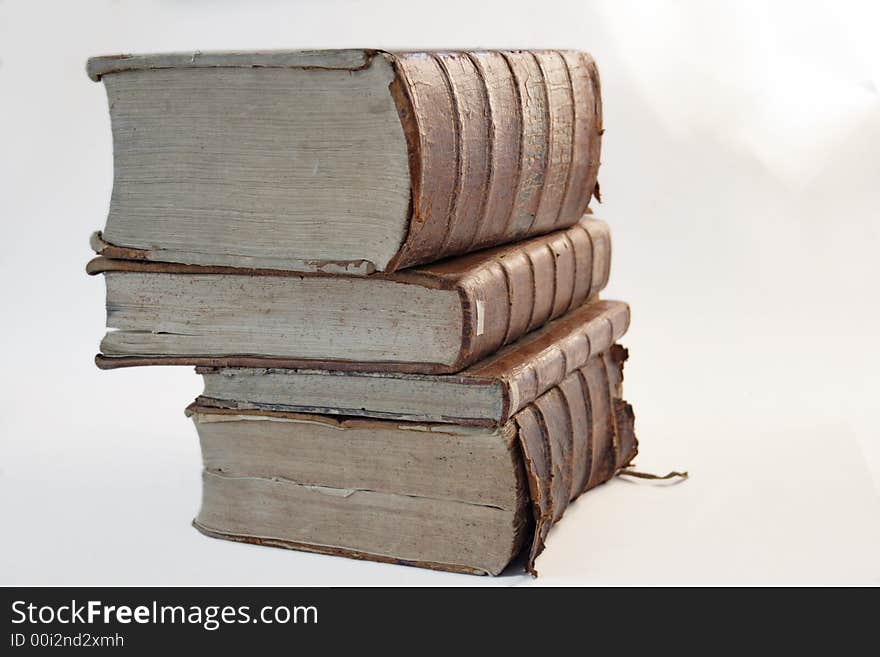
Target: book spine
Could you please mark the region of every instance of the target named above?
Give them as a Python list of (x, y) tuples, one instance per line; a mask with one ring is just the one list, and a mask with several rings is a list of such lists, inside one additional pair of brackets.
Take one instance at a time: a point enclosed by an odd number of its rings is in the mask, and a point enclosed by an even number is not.
[(564, 379), (594, 356), (607, 350), (627, 332), (630, 321), (630, 308), (626, 303), (614, 301), (597, 301), (590, 304), (595, 310), (593, 317), (584, 323), (572, 327), (569, 333), (536, 353), (530, 360), (511, 374), (506, 381), (509, 414), (513, 414), (554, 386), (560, 384)]
[(465, 339), (459, 369), (495, 352), (503, 346), (580, 306), (604, 288), (609, 279), (611, 258), (610, 234), (607, 224), (597, 219), (586, 219), (571, 227), (548, 236), (528, 241), (495, 260), (461, 283), (466, 313), (472, 320), (466, 323)]
[(620, 385), (626, 352), (622, 349), (611, 349), (591, 359), (585, 366), (574, 371), (559, 384), (546, 392), (514, 416), (527, 475), (535, 524), (527, 565), (529, 572), (536, 576), (535, 560), (542, 551), (550, 529), (563, 515), (570, 502), (586, 491), (609, 480), (635, 457), (637, 449), (632, 408), (620, 398)]
[(403, 53), (392, 56), (397, 76), (391, 87), (408, 145), (412, 195), (411, 219), (406, 240), (386, 270), (400, 269), (570, 226), (580, 219), (597, 187), (597, 177), (602, 130), (598, 78), (593, 60), (585, 53), (562, 51), (475, 52), (447, 53)]

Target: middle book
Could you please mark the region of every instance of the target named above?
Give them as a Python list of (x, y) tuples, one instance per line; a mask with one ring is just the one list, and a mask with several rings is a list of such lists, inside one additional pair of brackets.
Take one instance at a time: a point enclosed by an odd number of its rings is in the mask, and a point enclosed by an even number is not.
[(609, 278), (611, 249), (608, 225), (589, 215), (570, 228), (516, 243), (393, 273), (356, 276), (299, 273), (96, 258), (86, 268), (90, 274), (104, 273), (107, 289), (107, 331), (97, 361), (102, 368), (143, 365), (199, 365), (217, 367), (265, 367), (384, 371), (436, 374), (459, 371), (531, 331), (596, 297)]

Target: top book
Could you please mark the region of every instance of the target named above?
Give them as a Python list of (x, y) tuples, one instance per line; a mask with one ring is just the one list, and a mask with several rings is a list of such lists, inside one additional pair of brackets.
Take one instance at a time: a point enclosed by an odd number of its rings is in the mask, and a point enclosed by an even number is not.
[(581, 218), (597, 188), (602, 121), (598, 73), (590, 55), (573, 51), (386, 52), (374, 50), (189, 53), (95, 57), (87, 62), (90, 78), (103, 81), (108, 95), (114, 142), (114, 184), (106, 228), (93, 236), (92, 247), (104, 256), (183, 263), (355, 274), (397, 270), (571, 226)]

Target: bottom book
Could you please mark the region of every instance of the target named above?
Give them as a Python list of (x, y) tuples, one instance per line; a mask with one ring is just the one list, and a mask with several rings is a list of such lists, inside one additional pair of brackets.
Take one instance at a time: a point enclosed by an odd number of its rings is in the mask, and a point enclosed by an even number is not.
[(467, 573), (498, 575), (523, 549), (527, 551), (527, 570), (536, 576), (535, 560), (542, 551), (551, 526), (560, 519), (570, 502), (589, 489), (607, 481), (631, 462), (637, 451), (632, 407), (621, 399), (622, 370), (627, 350), (617, 345), (591, 359), (497, 428), (257, 410), (227, 409), (195, 403), (187, 409), (199, 433), (204, 464), (202, 506), (193, 526), (210, 536), (258, 544)]

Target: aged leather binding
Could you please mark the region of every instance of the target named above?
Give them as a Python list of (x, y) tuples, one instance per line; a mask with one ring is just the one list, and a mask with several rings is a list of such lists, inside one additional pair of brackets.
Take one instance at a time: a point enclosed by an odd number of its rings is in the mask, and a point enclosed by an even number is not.
[(472, 381), (501, 381), (505, 392), (505, 405), (501, 416), (505, 419), (564, 381), (573, 372), (585, 366), (590, 359), (608, 350), (628, 330), (630, 319), (629, 305), (618, 301), (597, 301), (584, 305), (541, 330), (496, 353), (457, 375)]
[(412, 215), (409, 235), (389, 269), (396, 269), (463, 252), (571, 225), (585, 210), (596, 185), (602, 127), (598, 76), (594, 61), (585, 53), (561, 51), (507, 51), (503, 52), (403, 53), (394, 56), (398, 77), (391, 86), (409, 144), (412, 185)]
[[(513, 467), (518, 470), (517, 458), (524, 469), (528, 487), (517, 487), (518, 495), (529, 496), (512, 505), (511, 514), (524, 507), (530, 508), (532, 522), (526, 525), (516, 522), (510, 530), (511, 536), (502, 538), (503, 544), (524, 545), (528, 552), (526, 569), (536, 576), (535, 561), (544, 548), (550, 528), (561, 519), (569, 503), (588, 490), (607, 481), (631, 462), (637, 452), (632, 408), (621, 397), (622, 369), (628, 353), (624, 348), (616, 345), (591, 359), (519, 411), (497, 435), (514, 432), (516, 437)], [(468, 562), (465, 555), (460, 561), (439, 563), (410, 556), (404, 559), (395, 555), (370, 553), (352, 536), (349, 544), (321, 545), (307, 541), (308, 527), (297, 526), (297, 509), (285, 513), (293, 539), (282, 536), (261, 536), (257, 531), (229, 531), (200, 516), (193, 522), (197, 529), (211, 536), (268, 545), (462, 572), (498, 574), (504, 565), (504, 561), (489, 569)], [(245, 417), (255, 421), (274, 418), (335, 424), (344, 431), (347, 425), (395, 427), (401, 425), (392, 421), (361, 419), (341, 420), (323, 416), (281, 412), (220, 409), (195, 403), (186, 410), (188, 414), (202, 417), (220, 414)], [(232, 476), (271, 480), (284, 475), (268, 472), (252, 473), (236, 472)], [(463, 525), (460, 529), (463, 543), (467, 543), (468, 531), (480, 531)], [(375, 492), (399, 493), (393, 476), (387, 484), (392, 490)], [(356, 479), (358, 475), (355, 468), (343, 471)], [(270, 463), (277, 463), (285, 455), (275, 455)], [(242, 432), (254, 423), (244, 422)], [(246, 515), (238, 521), (248, 522)], [(435, 469), (438, 477), (443, 469)], [(444, 425), (435, 425), (441, 432)], [(515, 548), (509, 558), (515, 557)]]
[[(491, 426), (503, 424), (524, 407), (587, 363), (590, 358), (606, 351), (627, 331), (630, 319), (629, 306), (623, 302), (602, 300), (585, 304), (456, 374), (432, 376), (395, 374), (323, 372), (310, 370), (219, 368), (199, 367), (196, 372), (209, 376), (244, 377), (241, 396), (220, 398), (203, 395), (196, 400), (200, 405), (234, 409), (275, 410), (374, 417), (413, 421), (428, 421)], [(369, 393), (356, 398), (359, 406), (340, 404), (338, 389), (332, 386), (339, 378), (383, 378), (398, 387), (389, 388), (391, 398), (401, 400), (400, 388), (410, 389), (417, 383), (421, 386), (428, 384), (422, 413), (378, 405), (385, 399), (373, 399)], [(468, 393), (469, 401), (460, 414), (443, 413), (436, 410), (437, 391), (429, 386), (433, 383), (462, 386), (474, 391), (477, 386), (499, 391), (502, 401), (493, 414), (473, 412), (476, 405), (474, 393)], [(285, 392), (283, 403), (267, 401), (247, 382), (268, 376), (291, 377), (310, 377), (317, 375), (324, 383), (319, 386), (323, 397), (308, 403), (294, 393)], [(421, 399), (409, 397), (411, 406)]]
[(517, 414), (514, 418), (518, 428), (529, 484), (535, 527), (529, 550), (527, 569), (536, 576), (535, 560), (545, 547), (545, 540), (553, 524), (559, 521), (571, 501), (588, 490), (609, 480), (635, 458), (638, 444), (634, 432), (634, 415), (632, 407), (621, 398), (622, 368), (627, 356), (626, 350), (616, 345), (612, 349), (589, 362)]
[[(399, 272), (373, 274), (367, 279), (388, 280), (431, 288), (457, 291), (461, 301), (464, 320), (461, 329), (461, 349), (454, 364), (394, 361), (392, 353), (386, 361), (358, 362), (336, 359), (329, 353), (326, 358), (312, 359), (273, 355), (211, 354), (180, 356), (96, 356), (96, 363), (103, 369), (147, 365), (192, 365), (214, 367), (318, 368), (332, 370), (359, 370), (437, 374), (457, 372), (535, 329), (592, 299), (607, 283), (610, 270), (610, 233), (605, 223), (588, 215), (567, 229), (513, 244), (482, 251)], [(169, 264), (97, 257), (88, 264), (87, 273), (136, 272), (187, 274), (274, 276), (291, 278), (291, 285), (306, 274), (272, 270), (248, 270), (235, 268)]]
[[(395, 256), (381, 270), (393, 271), (571, 226), (584, 214), (592, 195), (598, 197), (597, 177), (603, 128), (599, 78), (593, 59), (586, 52), (537, 50), (439, 52), (391, 52), (365, 50), (359, 51), (222, 53), (185, 53), (160, 55), (97, 57), (88, 61), (88, 73), (96, 81), (109, 74), (155, 69), (295, 68), (309, 70), (364, 70), (380, 57), (392, 65), (394, 78), (389, 89), (397, 109), (408, 149), (410, 200), (408, 230)], [(161, 251), (110, 243), (97, 235), (92, 245), (101, 254), (111, 258), (164, 259)], [(365, 260), (321, 261), (306, 259), (302, 264), (316, 271), (370, 272), (373, 265)]]

